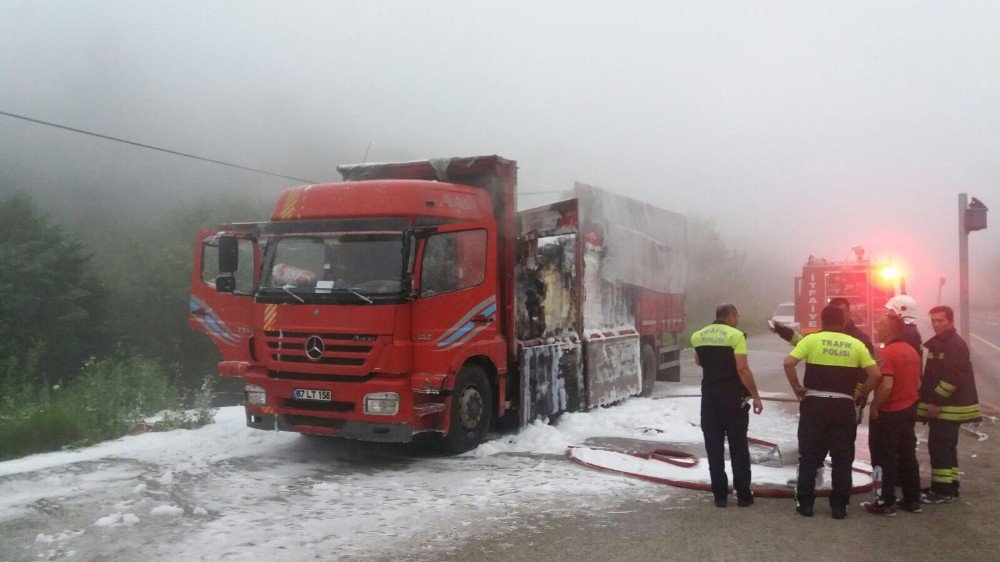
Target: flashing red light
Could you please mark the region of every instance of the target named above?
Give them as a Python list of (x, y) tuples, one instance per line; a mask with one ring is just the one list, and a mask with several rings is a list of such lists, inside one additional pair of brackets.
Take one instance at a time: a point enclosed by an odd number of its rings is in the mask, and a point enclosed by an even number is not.
[(899, 278), (900, 274), (899, 270), (895, 267), (891, 266), (886, 266), (881, 269), (880, 272), (881, 277), (886, 281), (893, 281)]

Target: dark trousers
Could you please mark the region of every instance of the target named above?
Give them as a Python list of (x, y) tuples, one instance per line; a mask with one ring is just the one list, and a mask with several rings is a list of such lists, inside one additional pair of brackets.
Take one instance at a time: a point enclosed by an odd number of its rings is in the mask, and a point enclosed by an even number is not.
[(832, 461), (832, 492), (829, 500), (832, 508), (846, 507), (849, 502), (852, 479), (851, 471), (855, 453), (856, 415), (854, 401), (843, 398), (824, 398), (807, 396), (800, 404), (800, 415), (798, 431), (799, 457), (798, 477), (795, 495), (797, 505), (812, 507), (815, 501), (815, 483), (817, 471), (821, 468), (828, 453)]
[(918, 502), (920, 491), (919, 466), (916, 456), (916, 438), (914, 428), (916, 420), (916, 405), (903, 410), (879, 413), (878, 419), (872, 422), (869, 429), (869, 445), (873, 466), (878, 466), (881, 471), (881, 489), (876, 481), (876, 497), (880, 502), (890, 506), (896, 502), (895, 487), (897, 483), (901, 486), (903, 500), (907, 502)]
[(928, 450), (930, 457), (932, 473), (931, 478), (931, 489), (938, 494), (949, 496), (957, 495), (959, 486), (958, 475), (958, 462), (957, 447), (960, 424), (955, 422), (936, 420), (930, 420), (929, 425)]
[(701, 424), (704, 436), (710, 471), (712, 491), (716, 498), (725, 498), (728, 493), (728, 479), (725, 471), (724, 440), (728, 438), (734, 488), (739, 498), (749, 498), (751, 477), (749, 449), (747, 439), (749, 415), (749, 405), (743, 406), (743, 392), (735, 389), (709, 389), (703, 387), (701, 409)]

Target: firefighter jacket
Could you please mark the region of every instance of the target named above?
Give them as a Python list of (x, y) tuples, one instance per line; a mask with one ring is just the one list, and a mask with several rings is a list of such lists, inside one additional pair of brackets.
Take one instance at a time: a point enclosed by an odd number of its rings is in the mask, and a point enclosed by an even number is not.
[(736, 354), (747, 355), (746, 337), (743, 332), (719, 320), (692, 334), (691, 343), (695, 350), (703, 370), (703, 387), (721, 385), (734, 387), (739, 390), (745, 395), (749, 395), (739, 377), (735, 359)]
[[(925, 420), (935, 419), (960, 423), (980, 421), (981, 413), (968, 346), (955, 331), (951, 331), (935, 336), (924, 344), (928, 351), (920, 392), (918, 408), (918, 419)], [(927, 417), (927, 407), (931, 404), (938, 406), (942, 409), (938, 418)]]

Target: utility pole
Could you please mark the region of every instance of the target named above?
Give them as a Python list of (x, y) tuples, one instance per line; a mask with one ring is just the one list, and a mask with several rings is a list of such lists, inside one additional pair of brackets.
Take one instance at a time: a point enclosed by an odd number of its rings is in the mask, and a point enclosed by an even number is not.
[(959, 193), (959, 270), (960, 308), (959, 315), (960, 325), (959, 329), (961, 337), (969, 343), (970, 325), (970, 312), (968, 266), (968, 233), (975, 231), (985, 229), (987, 225), (986, 213), (989, 209), (974, 196), (970, 204), (966, 193)]

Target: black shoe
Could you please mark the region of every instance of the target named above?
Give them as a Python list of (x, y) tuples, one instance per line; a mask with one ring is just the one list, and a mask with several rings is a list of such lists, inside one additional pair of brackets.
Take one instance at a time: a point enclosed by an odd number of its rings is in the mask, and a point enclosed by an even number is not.
[(754, 504), (754, 498), (752, 494), (750, 496), (743, 498), (738, 499), (737, 504), (738, 507), (748, 507)]
[(839, 520), (847, 518), (847, 511), (846, 507), (835, 507), (831, 509), (832, 517)]
[(904, 501), (899, 503), (899, 507), (903, 510), (912, 513), (923, 513), (921, 505), (919, 501), (913, 502)]
[(800, 515), (807, 517), (813, 517), (813, 508), (814, 507), (810, 506), (801, 505), (796, 507), (796, 512)]
[(883, 504), (874, 501), (872, 502), (863, 502), (860, 504), (863, 509), (872, 514), (881, 516), (890, 517), (896, 516), (898, 511), (896, 507)]
[(717, 507), (723, 508), (727, 507), (727, 497), (722, 497), (720, 498), (716, 497), (714, 501), (714, 505)]
[(926, 490), (920, 494), (920, 503), (925, 504), (938, 504), (951, 503), (955, 500), (953, 496), (940, 494), (930, 489), (924, 489)]

